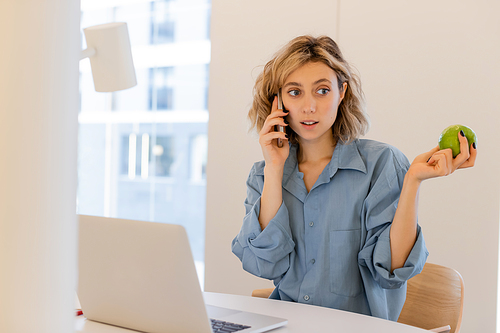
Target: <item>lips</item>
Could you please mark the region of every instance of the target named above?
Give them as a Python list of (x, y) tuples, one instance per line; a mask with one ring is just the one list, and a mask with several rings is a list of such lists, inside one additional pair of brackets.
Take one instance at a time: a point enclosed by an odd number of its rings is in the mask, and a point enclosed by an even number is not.
[(315, 121), (302, 121), (301, 124), (309, 126), (313, 125), (319, 122)]
[(315, 128), (318, 123), (318, 121), (310, 120), (305, 120), (307, 121), (301, 121), (302, 128), (303, 128), (307, 130), (311, 130)]

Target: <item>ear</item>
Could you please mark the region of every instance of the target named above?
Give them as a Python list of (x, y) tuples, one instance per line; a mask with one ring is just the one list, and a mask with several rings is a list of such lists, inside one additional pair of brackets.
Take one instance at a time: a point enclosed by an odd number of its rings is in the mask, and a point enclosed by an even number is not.
[(348, 87), (347, 84), (347, 82), (344, 82), (342, 85), (342, 89), (338, 92), (340, 93), (339, 104), (339, 106), (345, 96), (346, 91)]

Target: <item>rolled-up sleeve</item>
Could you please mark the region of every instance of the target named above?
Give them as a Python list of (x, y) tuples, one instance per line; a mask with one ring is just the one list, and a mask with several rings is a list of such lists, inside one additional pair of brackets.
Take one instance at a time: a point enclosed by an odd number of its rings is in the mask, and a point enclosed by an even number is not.
[(417, 239), (403, 267), (391, 271), (390, 227), (396, 211), (407, 167), (406, 162), (402, 165), (390, 160), (382, 169), (365, 201), (363, 209), (363, 218), (366, 228), (366, 233), (363, 246), (358, 255), (358, 263), (361, 269), (367, 269), (375, 281), (384, 289), (391, 289), (400, 288), (407, 280), (421, 272), (427, 258), (428, 253), (420, 226), (417, 224)]
[(247, 180), (247, 197), (245, 201), (246, 212), (240, 232), (232, 241), (232, 251), (242, 262), (243, 269), (250, 273), (263, 278), (272, 279), (278, 278), (286, 272), (290, 265), (290, 254), (294, 249), (295, 245), (293, 241), (289, 223), (288, 210), (283, 202), (278, 211), (266, 228), (262, 231), (258, 220), (260, 209), (260, 201), (263, 184), (263, 175), (257, 175), (255, 164)]
[(421, 272), (427, 258), (428, 254), (420, 226), (417, 226), (417, 239), (403, 267), (396, 269), (391, 273), (391, 259), (390, 240), (389, 235), (390, 231), (390, 227), (386, 227), (371, 238), (369, 243), (365, 245), (358, 257), (359, 263), (367, 268), (375, 281), (383, 288), (388, 289), (400, 288), (407, 280)]

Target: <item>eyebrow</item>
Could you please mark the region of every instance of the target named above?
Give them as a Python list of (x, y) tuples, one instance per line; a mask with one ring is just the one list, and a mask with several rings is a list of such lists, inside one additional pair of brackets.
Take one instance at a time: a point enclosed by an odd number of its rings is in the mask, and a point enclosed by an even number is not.
[[(282, 87), (284, 88), (288, 86), (295, 86), (302, 87), (302, 84), (297, 82), (288, 82)], [(323, 78), (318, 80), (314, 82), (313, 81), (313, 85), (315, 85), (323, 82), (327, 82), (331, 84), (331, 81), (325, 78)]]

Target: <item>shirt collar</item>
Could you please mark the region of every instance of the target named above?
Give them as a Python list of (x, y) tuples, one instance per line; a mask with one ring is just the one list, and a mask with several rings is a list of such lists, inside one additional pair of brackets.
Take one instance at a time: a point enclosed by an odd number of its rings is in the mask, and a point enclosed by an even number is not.
[[(359, 171), (367, 174), (366, 166), (359, 152), (356, 141), (349, 144), (338, 143), (330, 161), (318, 178), (312, 190), (322, 184), (330, 182), (332, 178), (339, 169), (350, 169)], [(303, 173), (299, 171), (298, 166), (297, 153), (298, 145), (291, 145), (289, 155), (285, 163), (282, 184), (283, 188), (303, 202), (304, 202), (308, 194), (308, 193), (303, 181)]]
[[(330, 168), (330, 178), (334, 175), (336, 171), (335, 167), (339, 169), (347, 169), (356, 170), (362, 172), (366, 174), (367, 172), (366, 164), (360, 154), (358, 147), (358, 141), (356, 140), (348, 144), (338, 143), (336, 147), (329, 166)], [(334, 158), (337, 159), (335, 164)]]
[[(366, 174), (367, 171), (365, 163), (359, 152), (357, 141), (346, 144), (339, 142), (336, 146), (330, 162), (325, 168), (319, 178), (317, 183), (318, 187), (320, 184), (329, 182), (339, 169), (348, 169), (360, 171)], [(289, 156), (285, 162), (282, 183), (284, 188), (298, 197), (302, 200), (307, 195), (307, 191), (302, 180), (304, 175), (298, 170), (298, 164), (297, 155), (298, 145), (290, 145)], [(264, 176), (264, 163), (257, 171), (256, 175)]]
[[(366, 166), (359, 152), (358, 148), (357, 141), (346, 144), (339, 142), (336, 146), (330, 162), (326, 167), (329, 178), (333, 177), (338, 169), (350, 169), (362, 172), (366, 174), (367, 172)], [(284, 170), (284, 180), (287, 178), (298, 169), (297, 165), (298, 165), (297, 155), (298, 145), (291, 145), (289, 155), (285, 163)]]

